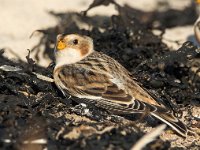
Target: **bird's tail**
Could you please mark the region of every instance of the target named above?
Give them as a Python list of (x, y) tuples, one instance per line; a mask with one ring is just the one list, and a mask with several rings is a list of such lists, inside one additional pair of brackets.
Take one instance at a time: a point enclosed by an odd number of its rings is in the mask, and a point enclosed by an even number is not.
[(165, 111), (165, 112), (157, 110), (158, 111), (155, 111), (151, 112), (151, 115), (162, 121), (168, 125), (178, 133), (184, 137), (186, 137), (188, 132), (188, 129), (184, 123), (179, 120), (179, 119), (174, 116), (173, 112), (170, 111), (168, 112)]

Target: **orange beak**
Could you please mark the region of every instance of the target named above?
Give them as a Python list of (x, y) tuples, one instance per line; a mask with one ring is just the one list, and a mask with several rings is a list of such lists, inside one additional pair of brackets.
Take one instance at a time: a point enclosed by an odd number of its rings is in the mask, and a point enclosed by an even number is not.
[(59, 50), (63, 50), (66, 46), (66, 45), (63, 39), (63, 35), (62, 34), (58, 34), (57, 37), (57, 42), (56, 49)]
[(59, 40), (57, 43), (57, 47), (56, 45), (57, 49), (58, 50), (63, 50), (66, 46), (65, 42), (63, 40)]

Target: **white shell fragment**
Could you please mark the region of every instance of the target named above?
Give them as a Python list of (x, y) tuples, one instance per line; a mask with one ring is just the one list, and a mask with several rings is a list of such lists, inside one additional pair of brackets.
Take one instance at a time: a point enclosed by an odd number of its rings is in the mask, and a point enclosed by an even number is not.
[(54, 79), (51, 78), (40, 74), (35, 72), (32, 73), (35, 74), (37, 78), (48, 82), (54, 82)]
[(2, 65), (1, 67), (0, 65), (0, 69), (4, 71), (13, 71), (14, 72), (23, 70), (21, 68), (8, 65)]

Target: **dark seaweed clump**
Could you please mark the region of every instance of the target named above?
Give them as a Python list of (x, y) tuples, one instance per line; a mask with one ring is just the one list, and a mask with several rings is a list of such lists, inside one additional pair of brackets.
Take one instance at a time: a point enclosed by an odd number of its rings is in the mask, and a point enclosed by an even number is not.
[[(194, 9), (193, 4), (184, 10), (178, 11), (169, 9), (165, 13), (153, 12), (148, 14), (144, 12), (134, 9), (127, 5), (123, 7), (119, 5), (114, 1), (102, 0), (97, 0), (92, 3), (87, 11), (79, 12), (72, 12), (60, 13), (48, 12), (52, 15), (59, 19), (58, 25), (54, 27), (42, 30), (37, 30), (43, 34), (43, 36), (38, 44), (31, 51), (36, 52), (35, 59), (39, 60), (38, 54), (40, 50), (41, 46), (45, 46), (44, 57), (48, 56), (54, 62), (52, 42), (54, 44), (57, 34), (62, 33), (68, 34), (73, 33), (88, 35), (94, 39), (95, 49), (105, 53), (118, 60), (123, 66), (127, 68), (138, 81), (143, 86), (159, 101), (181, 115), (180, 111), (186, 111), (188, 115), (187, 118), (188, 125), (191, 125), (190, 121), (195, 118), (190, 113), (194, 103), (199, 107), (200, 93), (200, 85), (199, 72), (198, 68), (200, 63), (199, 49), (190, 42), (186, 42), (176, 51), (170, 51), (170, 48), (162, 42), (162, 35), (166, 27), (172, 27), (180, 25), (188, 25), (193, 23), (197, 15)], [(3, 57), (1, 50), (0, 61), (0, 66), (7, 65), (19, 68), (21, 69), (17, 71), (7, 71), (0, 69), (0, 149), (42, 149), (47, 146), (50, 149), (129, 149), (144, 134), (136, 122), (130, 121), (135, 119), (133, 116), (121, 117), (110, 114), (104, 110), (75, 103), (73, 99), (65, 98), (53, 83), (47, 82), (37, 78), (34, 72), (44, 75), (51, 78), (53, 67), (44, 68), (40, 67), (27, 55), (27, 63), (23, 62), (13, 62)], [(120, 15), (114, 15), (110, 17), (97, 15), (92, 17), (87, 17), (87, 12), (99, 5), (107, 5), (113, 2)], [(160, 138), (149, 144), (147, 149), (168, 149), (170, 146), (170, 142), (164, 142)], [(48, 141), (42, 144), (24, 143), (29, 140), (44, 139)], [(163, 32), (158, 36), (154, 35), (150, 29), (159, 28)], [(155, 126), (159, 123), (148, 117), (149, 125)], [(86, 29), (81, 27), (82, 22), (90, 27)], [(159, 22), (159, 26), (153, 27), (153, 21)], [(194, 144), (189, 147), (194, 149), (198, 147)], [(162, 18), (168, 18), (166, 23)], [(144, 15), (149, 15), (148, 20)], [(140, 120), (145, 123), (145, 118)], [(111, 127), (107, 132), (102, 132)], [(180, 21), (174, 21), (177, 17)], [(189, 14), (183, 16), (182, 13)]]

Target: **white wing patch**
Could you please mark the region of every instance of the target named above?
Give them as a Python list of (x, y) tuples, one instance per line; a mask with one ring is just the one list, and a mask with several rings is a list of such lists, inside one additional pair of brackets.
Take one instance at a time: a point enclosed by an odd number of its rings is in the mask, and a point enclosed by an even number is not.
[(116, 78), (112, 78), (111, 80), (110, 78), (110, 81), (118, 86), (118, 88), (124, 90), (124, 84), (121, 82), (122, 81)]

